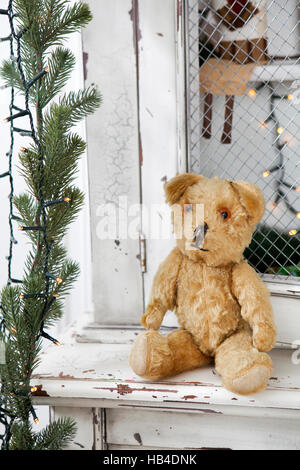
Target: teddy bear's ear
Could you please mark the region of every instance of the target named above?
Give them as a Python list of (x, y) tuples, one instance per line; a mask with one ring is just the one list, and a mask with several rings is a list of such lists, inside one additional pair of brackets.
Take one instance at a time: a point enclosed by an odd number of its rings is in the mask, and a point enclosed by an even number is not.
[(263, 215), (264, 211), (264, 197), (262, 191), (258, 187), (251, 183), (243, 181), (236, 181), (231, 183), (235, 189), (237, 191), (242, 205), (245, 209), (250, 219), (250, 224), (257, 224), (261, 219)]
[(188, 187), (200, 181), (203, 177), (203, 176), (190, 173), (185, 173), (176, 176), (169, 181), (165, 183), (164, 187), (166, 195), (166, 202), (172, 205), (176, 203), (184, 193)]

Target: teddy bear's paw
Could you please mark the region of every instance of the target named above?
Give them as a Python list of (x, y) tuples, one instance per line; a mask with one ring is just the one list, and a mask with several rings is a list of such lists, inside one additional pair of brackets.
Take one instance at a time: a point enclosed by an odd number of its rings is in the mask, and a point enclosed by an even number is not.
[(148, 307), (146, 313), (142, 316), (141, 323), (144, 327), (150, 330), (150, 329), (157, 330), (160, 328), (164, 315), (164, 313), (159, 309), (155, 307), (149, 306)]
[(261, 391), (266, 388), (267, 382), (270, 377), (273, 369), (264, 364), (254, 364), (248, 371), (242, 375), (233, 379), (230, 387), (231, 391), (240, 394), (245, 395)]
[(261, 323), (254, 325), (253, 330), (253, 345), (260, 351), (265, 351), (263, 352), (270, 351), (274, 347), (276, 340), (276, 329), (274, 325), (269, 324), (265, 322), (266, 323)]
[(140, 334), (136, 339), (131, 350), (129, 360), (130, 366), (137, 375), (147, 379), (154, 380), (168, 376), (173, 373), (174, 365), (174, 360), (173, 355), (168, 345), (167, 339), (155, 331), (151, 330)]

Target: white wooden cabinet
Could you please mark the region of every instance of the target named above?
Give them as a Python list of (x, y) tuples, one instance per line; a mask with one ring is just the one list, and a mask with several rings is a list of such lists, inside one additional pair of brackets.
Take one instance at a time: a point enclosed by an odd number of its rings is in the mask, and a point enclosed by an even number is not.
[[(83, 49), (86, 59), (87, 83), (96, 82), (103, 94), (103, 106), (87, 122), (92, 261), (92, 297), (94, 308), (93, 321), (79, 328), (75, 325), (61, 347), (49, 346), (33, 379), (41, 391), (35, 396), (35, 404), (51, 406), (51, 419), (68, 415), (76, 417), (78, 425), (78, 434), (71, 449), (168, 449), (197, 448), (264, 449), (300, 449), (300, 366), (296, 348), (300, 341), (300, 288), (297, 284), (269, 283), (278, 331), (278, 346), (286, 348), (273, 350), (274, 372), (266, 391), (253, 396), (243, 397), (232, 394), (224, 389), (213, 367), (203, 368), (155, 383), (150, 383), (134, 376), (128, 365), (128, 354), (133, 340), (140, 330), (139, 323), (158, 264), (172, 248), (173, 241), (146, 239), (146, 267), (140, 263), (144, 246), (138, 239), (99, 240), (97, 230), (102, 202), (109, 202), (120, 208), (120, 197), (127, 196), (130, 204), (142, 203), (148, 206), (164, 202), (163, 184), (165, 180), (187, 169), (188, 151), (186, 114), (187, 110), (185, 64), (185, 22), (186, 2), (182, 0), (89, 0), (95, 19), (83, 33)], [(169, 313), (164, 322), (165, 331), (176, 325), (175, 317)], [(145, 220), (141, 217), (137, 232), (144, 236)], [(289, 69), (285, 72), (294, 75), (299, 70)]]
[[(88, 59), (86, 66), (87, 83), (96, 82), (103, 93), (103, 104), (96, 114), (88, 118), (87, 125), (92, 255), (92, 297), (94, 309), (94, 321), (88, 330), (94, 338), (93, 325), (137, 326), (148, 298), (153, 278), (159, 264), (171, 250), (175, 243), (173, 239), (158, 239), (148, 235), (148, 221), (143, 212), (138, 212), (137, 203), (142, 203), (146, 210), (153, 211), (162, 224), (169, 224), (168, 209), (162, 211), (158, 206), (165, 201), (163, 186), (166, 179), (189, 169), (189, 155), (191, 142), (188, 137), (188, 86), (198, 86), (197, 82), (190, 84), (186, 78), (187, 54), (195, 49), (187, 50), (187, 17), (190, 4), (194, 5), (191, 14), (195, 14), (195, 0), (186, 1), (174, 0), (139, 0), (133, 1), (113, 0), (108, 4), (102, 0), (89, 0), (95, 19), (83, 33), (83, 49)], [(279, 342), (285, 342), (288, 336), (290, 343), (300, 338), (299, 318), (300, 304), (300, 286), (292, 280), (285, 282), (268, 282), (276, 317), (280, 337)], [(102, 204), (106, 202), (111, 203), (120, 215), (128, 215), (128, 224), (135, 224), (137, 236), (133, 239), (123, 238), (101, 240), (98, 235)], [(300, 66), (278, 65), (258, 66), (254, 72), (265, 79), (272, 74), (273, 78), (288, 80), (300, 76)], [(170, 312), (163, 321), (165, 326), (176, 326), (176, 319)]]

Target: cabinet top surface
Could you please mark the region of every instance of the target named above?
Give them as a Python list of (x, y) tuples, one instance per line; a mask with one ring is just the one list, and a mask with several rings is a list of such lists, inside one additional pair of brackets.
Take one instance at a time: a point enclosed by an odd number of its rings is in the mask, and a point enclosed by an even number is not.
[(85, 344), (76, 343), (59, 346), (50, 346), (42, 356), (42, 360), (32, 379), (32, 385), (38, 385), (38, 390), (35, 395), (41, 397), (64, 398), (72, 399), (81, 398), (112, 400), (123, 400), (131, 402), (151, 403), (155, 402), (173, 403), (177, 406), (183, 402), (184, 406), (213, 405), (225, 405), (246, 407), (300, 410), (300, 375), (299, 352), (290, 350), (273, 350), (271, 354), (274, 366), (273, 373), (266, 390), (257, 394), (246, 396), (242, 396), (231, 393), (222, 387), (220, 377), (212, 366), (207, 366), (183, 373), (170, 378), (155, 382), (146, 381), (133, 373), (128, 363), (130, 344)]

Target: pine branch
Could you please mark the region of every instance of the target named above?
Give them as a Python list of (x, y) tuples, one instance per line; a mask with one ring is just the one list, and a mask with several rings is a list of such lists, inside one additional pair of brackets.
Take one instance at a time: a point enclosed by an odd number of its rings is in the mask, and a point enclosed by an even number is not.
[(49, 47), (55, 45), (60, 45), (67, 35), (78, 31), (85, 26), (91, 21), (92, 17), (89, 7), (86, 3), (76, 3), (71, 7), (65, 8), (66, 1), (60, 1), (50, 0), (45, 2), (47, 19), (51, 19), (45, 23), (45, 28), (41, 27), (41, 40), (44, 52)]
[(29, 422), (21, 423), (18, 422), (13, 425), (12, 432), (13, 436), (9, 448), (11, 450), (30, 450), (34, 449), (35, 445), (35, 436), (32, 430), (32, 426)]
[(36, 53), (43, 54), (51, 47), (56, 46), (60, 46), (69, 34), (79, 31), (91, 21), (92, 17), (89, 7), (86, 3), (78, 2), (70, 7), (66, 5), (71, 2), (64, 0), (46, 0), (42, 1), (34, 0), (15, 0), (15, 6), (19, 21), (28, 31), (24, 36), (24, 40)]
[(34, 450), (60, 450), (67, 446), (75, 437), (76, 433), (76, 426), (74, 421), (70, 418), (59, 418), (58, 420), (52, 423), (43, 430), (36, 436), (35, 441)]
[(50, 70), (43, 81), (41, 85), (41, 95), (42, 97), (40, 103), (41, 108), (43, 108), (58, 94), (65, 85), (71, 74), (75, 64), (75, 57), (69, 49), (59, 47), (52, 51), (47, 60), (47, 64)]
[[(82, 206), (84, 198), (82, 192), (74, 186), (74, 179), (78, 170), (78, 161), (86, 147), (85, 142), (71, 129), (75, 124), (94, 111), (101, 104), (101, 96), (95, 87), (57, 97), (70, 75), (76, 61), (71, 51), (62, 46), (67, 35), (79, 30), (91, 20), (91, 14), (87, 3), (78, 2), (71, 6), (64, 0), (13, 0), (14, 14), (13, 25), (16, 31), (23, 31), (17, 52), (18, 62), (4, 61), (0, 73), (6, 84), (13, 86), (25, 96), (25, 102), (33, 137), (32, 143), (19, 153), (20, 171), (27, 185), (27, 192), (13, 197), (14, 215), (18, 215), (22, 236), (28, 237), (30, 248), (25, 261), (22, 284), (7, 286), (1, 291), (2, 323), (1, 338), (5, 343), (5, 364), (0, 370), (2, 384), (1, 397), (13, 422), (10, 449), (28, 450), (32, 449), (55, 450), (64, 447), (74, 436), (74, 422), (67, 419), (52, 423), (40, 433), (34, 433), (31, 423), (32, 403), (30, 391), (30, 379), (35, 368), (39, 364), (42, 341), (41, 334), (62, 315), (64, 298), (70, 291), (79, 275), (79, 264), (68, 259), (66, 251), (62, 244), (63, 238)], [(47, 64), (50, 70), (28, 89), (27, 82), (40, 73)], [(29, 101), (36, 112), (35, 120), (28, 105)]]
[(6, 86), (13, 87), (21, 91), (23, 91), (23, 84), (20, 76), (15, 66), (11, 60), (4, 60), (2, 64), (0, 71), (1, 76)]
[(69, 94), (65, 94), (59, 101), (59, 105), (65, 107), (69, 115), (69, 120), (72, 125), (76, 124), (80, 120), (88, 115), (93, 113), (100, 105), (102, 101), (102, 97), (98, 91), (95, 87), (92, 86), (84, 90), (81, 90), (77, 92), (70, 92)]

